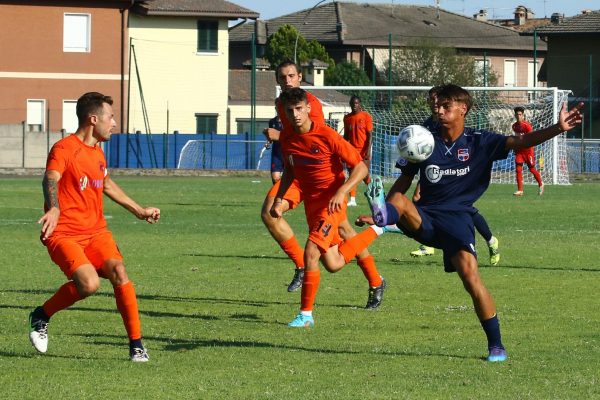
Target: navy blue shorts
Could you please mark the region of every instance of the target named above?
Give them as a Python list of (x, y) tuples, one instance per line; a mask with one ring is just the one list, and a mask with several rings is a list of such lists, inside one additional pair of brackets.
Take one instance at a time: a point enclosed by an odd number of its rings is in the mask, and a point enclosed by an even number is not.
[(434, 247), (442, 250), (444, 257), (444, 270), (447, 272), (457, 272), (451, 261), (451, 257), (456, 254), (459, 250), (465, 250), (477, 257), (475, 246), (475, 232), (473, 224), (472, 216), (476, 209), (472, 211), (463, 211), (433, 210), (416, 206), (417, 209), (422, 219), (422, 224), (420, 230), (416, 232), (409, 231), (398, 225), (403, 231), (405, 235), (414, 239), (427, 246)]
[(280, 143), (275, 140), (272, 144), (271, 157), (271, 172), (283, 172), (284, 168), (283, 156)]

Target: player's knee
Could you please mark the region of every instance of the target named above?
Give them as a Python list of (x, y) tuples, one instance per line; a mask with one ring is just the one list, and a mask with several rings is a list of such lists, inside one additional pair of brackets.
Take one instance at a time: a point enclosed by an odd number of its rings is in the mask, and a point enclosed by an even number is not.
[(82, 299), (92, 295), (100, 288), (100, 280), (98, 276), (92, 276), (81, 279), (75, 282), (77, 289), (79, 295)]

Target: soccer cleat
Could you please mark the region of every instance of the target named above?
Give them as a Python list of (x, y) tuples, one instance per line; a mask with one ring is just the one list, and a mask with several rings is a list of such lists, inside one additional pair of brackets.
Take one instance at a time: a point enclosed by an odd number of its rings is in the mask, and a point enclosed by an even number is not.
[(370, 287), (368, 293), (368, 300), (365, 308), (370, 310), (375, 309), (379, 307), (382, 301), (383, 296), (386, 285), (385, 279), (381, 276), (382, 282), (379, 286), (375, 287)]
[(149, 360), (149, 356), (145, 348), (143, 346), (141, 347), (131, 347), (130, 350), (130, 360), (133, 362), (148, 362)]
[(490, 259), (490, 265), (494, 266), (498, 265), (499, 261), (500, 261), (499, 242), (497, 238), (493, 236), (492, 237), (492, 244), (488, 244)]
[(393, 224), (391, 225), (387, 225), (384, 227), (383, 228), (384, 233), (391, 233), (402, 234), (403, 236), (404, 232), (396, 225), (393, 225)]
[(300, 313), (287, 325), (290, 327), (308, 327), (306, 328), (314, 327), (314, 320), (312, 316), (307, 316)]
[(287, 291), (291, 292), (295, 291), (302, 286), (303, 282), (304, 272), (304, 268), (296, 268), (294, 272), (294, 275), (292, 280), (288, 286)]
[(538, 195), (541, 196), (544, 194), (544, 185), (543, 183), (539, 186)]
[(514, 191), (513, 196), (523, 196), (524, 194), (522, 190), (519, 190), (515, 192)]
[(413, 257), (417, 257), (428, 256), (435, 254), (435, 250), (433, 247), (429, 247), (424, 245), (420, 245), (418, 250), (413, 251), (409, 254)]
[(364, 193), (368, 201), (372, 214), (375, 225), (382, 227), (386, 226), (387, 214), (383, 182), (381, 177), (373, 174), (371, 182), (367, 185), (367, 189)]
[(29, 314), (29, 337), (32, 344), (37, 351), (42, 353), (46, 353), (48, 346), (48, 329), (49, 321), (45, 319), (39, 317), (36, 312), (41, 307), (39, 307)]
[(508, 358), (507, 354), (505, 349), (501, 347), (493, 347), (489, 348), (489, 354), (487, 358), (487, 361), (492, 362), (502, 362), (507, 360)]
[(350, 199), (347, 204), (348, 207), (353, 207), (357, 206), (357, 203), (355, 198), (354, 197), (350, 198)]

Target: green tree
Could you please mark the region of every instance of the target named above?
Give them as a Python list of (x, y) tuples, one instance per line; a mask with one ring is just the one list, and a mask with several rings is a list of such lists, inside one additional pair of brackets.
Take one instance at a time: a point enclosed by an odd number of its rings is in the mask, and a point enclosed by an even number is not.
[[(485, 81), (489, 87), (495, 85), (498, 79), (493, 71), (487, 70), (485, 80), (483, 70), (471, 56), (459, 54), (454, 48), (443, 47), (430, 40), (416, 41), (412, 46), (394, 51), (392, 58), (392, 80), (394, 85), (419, 85), (423, 86), (453, 83), (462, 86), (481, 86)], [(387, 70), (384, 75), (387, 76)]]
[(358, 66), (355, 62), (350, 62), (344, 61), (331, 68), (329, 68), (325, 76), (325, 84), (329, 86), (367, 86), (372, 84), (365, 71)]
[(332, 68), (335, 64), (333, 60), (322, 45), (314, 40), (308, 41), (300, 35), (297, 28), (287, 24), (282, 26), (272, 35), (267, 39), (267, 47), (265, 53), (265, 57), (270, 63), (272, 69), (285, 60), (294, 60), (294, 52), (296, 49), (296, 59), (298, 63), (306, 62), (312, 59), (317, 59), (326, 63)]

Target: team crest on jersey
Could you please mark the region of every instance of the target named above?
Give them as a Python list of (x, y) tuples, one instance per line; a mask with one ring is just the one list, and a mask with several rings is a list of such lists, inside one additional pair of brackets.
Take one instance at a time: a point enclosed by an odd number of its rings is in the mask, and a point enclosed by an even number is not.
[(80, 190), (83, 191), (87, 188), (88, 184), (88, 177), (84, 175), (84, 176), (81, 177), (79, 181), (80, 186)]
[(464, 148), (462, 149), (458, 149), (457, 156), (458, 160), (464, 162), (468, 160), (469, 158), (469, 152), (468, 148)]
[(310, 152), (313, 154), (318, 154), (320, 151), (319, 147), (315, 144), (313, 144), (310, 149)]
[(396, 163), (399, 167), (403, 167), (407, 165), (408, 163), (408, 161), (404, 158), (400, 157), (396, 162)]

